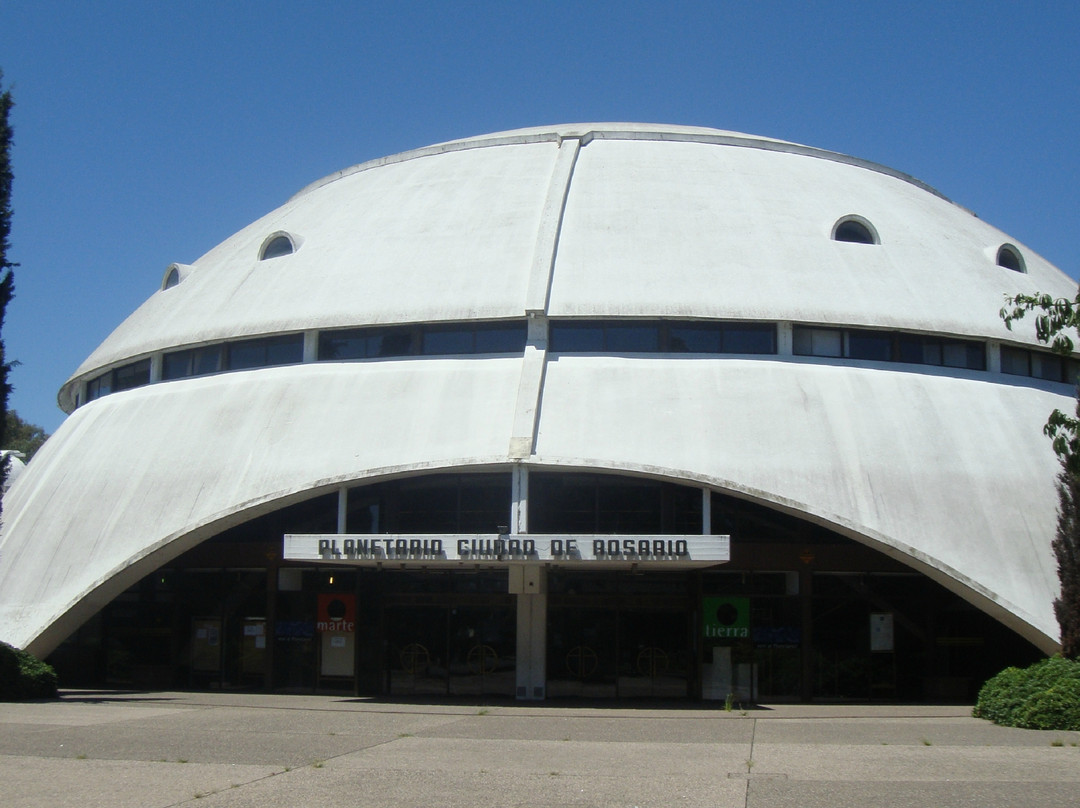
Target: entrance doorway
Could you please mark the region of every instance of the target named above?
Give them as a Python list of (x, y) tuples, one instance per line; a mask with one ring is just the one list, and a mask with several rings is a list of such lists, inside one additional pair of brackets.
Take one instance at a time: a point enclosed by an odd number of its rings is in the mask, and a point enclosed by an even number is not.
[(389, 638), (384, 662), (387, 676), (387, 691), (392, 695), (416, 696), (431, 695), (495, 695), (512, 697), (515, 691), (516, 615), (512, 597), (487, 597), (480, 599), (454, 599), (449, 603), (391, 603), (383, 606), (384, 636)]

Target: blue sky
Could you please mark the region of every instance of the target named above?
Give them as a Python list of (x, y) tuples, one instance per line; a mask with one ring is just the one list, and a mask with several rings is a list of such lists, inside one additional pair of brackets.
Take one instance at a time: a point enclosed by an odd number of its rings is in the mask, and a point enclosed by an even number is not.
[(10, 357), (18, 360), (11, 404), (24, 418), (53, 432), (65, 417), (54, 405), (57, 388), (108, 333), (156, 289), (169, 262), (188, 263), (316, 178), (365, 160), (449, 139), (526, 126), (578, 121), (644, 121), (708, 126), (780, 138), (856, 155), (915, 175), (1075, 276), (1080, 275), (1080, 2), (677, 2), (317, 2), (65, 2), (5, 0), (0, 4), (0, 68), (15, 96), (14, 207), (11, 259), (21, 263), (3, 334)]

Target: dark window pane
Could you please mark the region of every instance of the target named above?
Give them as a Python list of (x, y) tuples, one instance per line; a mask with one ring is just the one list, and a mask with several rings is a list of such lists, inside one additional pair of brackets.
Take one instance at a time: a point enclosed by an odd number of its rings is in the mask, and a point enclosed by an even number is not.
[(228, 345), (229, 358), (229, 369), (244, 369), (264, 366), (266, 362), (266, 348), (264, 340), (250, 340), (252, 341), (235, 342)]
[(757, 354), (776, 354), (776, 329), (774, 325), (740, 325), (730, 324), (724, 326), (722, 349), (724, 353)]
[(150, 380), (150, 360), (146, 359), (114, 370), (114, 388), (117, 392), (148, 384)]
[(805, 355), (831, 357), (838, 357), (842, 355), (842, 335), (840, 329), (813, 328), (797, 326), (794, 329), (794, 354), (799, 355)]
[(850, 331), (846, 333), (847, 341), (847, 349), (844, 355), (851, 358), (884, 361), (891, 361), (891, 348), (892, 340), (890, 335), (869, 331)]
[(285, 337), (267, 340), (266, 354), (266, 365), (278, 365), (294, 363), (299, 363), (303, 361), (303, 336), (299, 334)]
[(604, 333), (603, 328), (600, 324), (583, 322), (579, 323), (565, 322), (563, 323), (551, 323), (550, 332), (551, 350), (557, 352), (601, 352), (604, 348)]
[(700, 489), (683, 486), (664, 484), (663, 489), (664, 497), (662, 533), (689, 534), (700, 534), (703, 527), (703, 498)]
[(162, 369), (162, 380), (170, 380), (186, 377), (191, 375), (191, 368), (192, 350), (164, 354), (163, 358)]
[(459, 531), (466, 533), (497, 533), (501, 527), (509, 528), (510, 517), (511, 486), (508, 474), (495, 477), (487, 475), (472, 477), (466, 475), (460, 478), (460, 504)]
[(220, 371), (222, 368), (222, 345), (215, 345), (197, 349), (192, 352), (191, 373), (194, 375), (203, 375)]
[(473, 352), (474, 344), (474, 333), (472, 328), (466, 325), (446, 327), (429, 328), (422, 334), (422, 354), (427, 355), (454, 355), (469, 354)]
[(103, 374), (89, 382), (87, 386), (87, 400), (90, 401), (112, 392), (112, 375), (111, 371)]
[(1014, 375), (1026, 376), (1030, 375), (1029, 359), (1029, 352), (1025, 350), (1006, 346), (1002, 346), (1001, 351), (1001, 369), (1003, 373)]
[(656, 534), (661, 533), (661, 484), (656, 482), (605, 478), (598, 478), (598, 498), (597, 533), (631, 534), (635, 533)]
[(1075, 386), (1080, 378), (1080, 364), (1075, 359), (1067, 358), (1064, 363), (1065, 381)]
[(900, 334), (897, 338), (897, 360), (901, 362), (919, 364), (941, 364), (940, 345), (932, 341), (914, 335)]
[(986, 370), (986, 351), (985, 346), (981, 343), (966, 343), (967, 363), (966, 367), (970, 369), (981, 370)]
[(719, 353), (721, 349), (721, 329), (718, 325), (680, 326), (671, 325), (668, 329), (668, 344), (667, 349), (672, 352), (711, 353)]
[(513, 324), (501, 324), (493, 326), (479, 326), (476, 331), (476, 338), (475, 349), (477, 353), (523, 353), (526, 342), (527, 328), (525, 323), (517, 323)]
[(457, 487), (453, 477), (436, 477), (429, 480), (415, 481), (403, 481), (400, 490), (398, 508), (398, 531), (405, 533), (458, 533), (457, 520)]
[(369, 357), (383, 357), (406, 356), (413, 354), (413, 336), (410, 330), (398, 330), (377, 332), (370, 337), (369, 350)]
[(320, 332), (319, 339), (318, 357), (319, 361), (357, 359), (366, 358), (368, 339), (362, 331), (332, 331), (330, 332)]
[(529, 475), (529, 527), (531, 533), (594, 533), (596, 529), (596, 491), (594, 478), (588, 475), (537, 473)]
[(946, 364), (946, 358), (945, 347), (940, 341), (934, 340), (924, 340), (921, 362), (923, 364), (939, 366)]
[(1032, 357), (1032, 376), (1042, 379), (1052, 381), (1062, 381), (1064, 377), (1062, 357), (1052, 354), (1037, 352), (1033, 352)]
[(605, 347), (607, 351), (622, 352), (657, 352), (659, 348), (659, 327), (655, 324), (641, 324), (614, 325), (610, 324), (605, 327)]

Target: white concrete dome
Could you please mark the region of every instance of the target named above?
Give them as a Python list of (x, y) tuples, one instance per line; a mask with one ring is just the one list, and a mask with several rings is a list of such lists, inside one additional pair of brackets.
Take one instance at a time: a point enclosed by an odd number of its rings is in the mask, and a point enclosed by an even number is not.
[[(1006, 295), (1037, 290), (1071, 297), (1076, 283), (1028, 248), (909, 176), (858, 159), (784, 142), (707, 129), (629, 124), (589, 124), (524, 130), (447, 143), (355, 166), (315, 183), (191, 264), (170, 266), (161, 287), (76, 370), (58, 396), (69, 416), (6, 496), (0, 562), (0, 630), (5, 641), (46, 654), (94, 611), (142, 576), (232, 524), (344, 484), (434, 470), (512, 467), (594, 469), (687, 482), (773, 507), (872, 546), (942, 583), (1047, 651), (1056, 644), (1056, 575), (1049, 545), (1055, 525), (1057, 463), (1040, 429), (1050, 410), (1070, 406), (1071, 384), (1038, 370), (1044, 356), (1028, 328), (1007, 332), (997, 315)], [(529, 323), (524, 351), (382, 358), (375, 361), (318, 361), (320, 331), (475, 322)], [(559, 350), (553, 329), (573, 320), (656, 324), (762, 324), (773, 329), (774, 352), (677, 354), (663, 349)], [(282, 334), (297, 335), (302, 355), (290, 364), (165, 377), (166, 353)], [(924, 351), (981, 350), (982, 362), (869, 360), (843, 347), (867, 330), (890, 340), (919, 339)], [(147, 363), (132, 390), (111, 377), (109, 395), (88, 394), (88, 382)], [(817, 334), (835, 340), (836, 349), (807, 349)], [(1024, 355), (1033, 372), (1008, 373)]]

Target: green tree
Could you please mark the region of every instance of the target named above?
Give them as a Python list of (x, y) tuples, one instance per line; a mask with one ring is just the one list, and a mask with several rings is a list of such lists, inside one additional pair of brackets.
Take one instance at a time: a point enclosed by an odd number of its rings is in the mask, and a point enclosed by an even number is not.
[[(1062, 594), (1054, 603), (1055, 615), (1060, 626), (1063, 656), (1080, 659), (1080, 398), (1074, 414), (1070, 415), (1055, 409), (1043, 428), (1063, 466), (1058, 481), (1059, 504), (1057, 529), (1052, 545)], [(1080, 332), (1080, 292), (1073, 300), (1043, 294), (1018, 295), (1009, 298), (1000, 313), (1007, 327), (1030, 313), (1034, 313), (1037, 339), (1059, 354), (1070, 354), (1074, 346), (1073, 334)]]
[(1, 448), (14, 450), (22, 452), (28, 461), (49, 436), (42, 427), (23, 421), (15, 410), (8, 410), (5, 415), (5, 443)]
[[(0, 447), (5, 446), (8, 398), (11, 390), (9, 380), (10, 364), (7, 360), (2, 337), (3, 324), (7, 306), (14, 294), (14, 265), (7, 258), (12, 215), (11, 194), (13, 176), (11, 165), (12, 132), (9, 121), (9, 115), (13, 102), (10, 92), (4, 89), (0, 94)], [(0, 485), (6, 476), (6, 464), (0, 467)]]

